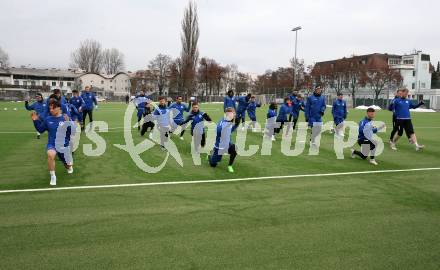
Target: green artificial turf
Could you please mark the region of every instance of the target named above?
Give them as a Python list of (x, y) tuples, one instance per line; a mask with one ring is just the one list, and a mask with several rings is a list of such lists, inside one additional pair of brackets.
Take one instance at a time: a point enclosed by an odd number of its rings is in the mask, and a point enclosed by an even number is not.
[[(439, 170), (395, 173), (276, 179), (242, 182), (117, 188), (92, 190), (61, 190), (45, 192), (0, 194), (0, 269), (437, 269), (440, 264), (440, 191)], [(271, 176), (440, 167), (440, 116), (436, 113), (414, 113), (413, 118), (419, 141), (428, 147), (419, 153), (403, 139), (400, 143), (398, 152), (390, 151), (386, 144), (384, 153), (377, 158), (380, 165), (374, 168), (365, 161), (351, 159), (347, 148), (344, 160), (337, 160), (333, 149), (333, 140), (330, 134), (323, 134), (320, 155), (310, 156), (305, 153), (297, 157), (287, 157), (281, 154), (279, 141), (275, 142), (272, 156), (237, 157), (234, 175), (226, 172), (227, 158), (214, 170), (203, 161), (201, 166), (195, 166), (189, 152), (189, 131), (182, 142), (173, 137), (183, 158), (183, 167), (179, 166), (172, 158), (158, 174), (149, 174), (138, 169), (127, 153), (117, 148), (112, 144), (125, 144), (122, 129), (125, 104), (102, 104), (95, 114), (95, 120), (107, 121), (110, 129), (108, 133), (98, 133), (106, 140), (107, 150), (101, 157), (87, 157), (79, 149), (75, 154), (75, 173), (70, 175), (57, 163), (58, 187), (94, 185), (203, 180)], [(46, 135), (37, 141), (28, 113), (23, 108), (23, 103), (0, 103), (0, 190), (35, 188), (47, 188), (49, 180), (45, 152)], [(157, 146), (141, 155), (148, 164), (159, 164), (165, 155)], [(221, 104), (206, 105), (201, 108), (217, 121), (221, 116)], [(351, 110), (348, 120), (358, 122), (364, 115), (363, 111)], [(376, 118), (390, 125), (390, 112), (380, 111)], [(248, 133), (249, 143), (261, 145), (261, 135)], [(258, 111), (259, 120), (263, 123), (267, 107)], [(132, 130), (137, 143), (143, 140)], [(386, 143), (389, 132), (380, 135)], [(83, 135), (81, 144), (91, 142)]]

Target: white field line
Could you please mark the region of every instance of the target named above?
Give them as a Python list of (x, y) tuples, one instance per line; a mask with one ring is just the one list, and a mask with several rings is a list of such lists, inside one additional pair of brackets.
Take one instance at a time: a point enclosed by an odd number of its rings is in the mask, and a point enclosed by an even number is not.
[(340, 176), (373, 174), (396, 173), (410, 172), (431, 171), (435, 171), (440, 170), (440, 167), (436, 168), (425, 168), (411, 169), (389, 170), (366, 171), (350, 172), (333, 173), (311, 174), (296, 175), (276, 176), (255, 177), (211, 180), (182, 181), (164, 182), (141, 183), (127, 184), (100, 185), (86, 186), (75, 186), (69, 187), (49, 188), (28, 189), (10, 190), (0, 190), (0, 194), (12, 193), (37, 192), (49, 191), (68, 190), (98, 189), (133, 187), (158, 186), (173, 185), (203, 184), (216, 183), (224, 183), (235, 182), (250, 181), (267, 180), (290, 179), (298, 178), (321, 177)]

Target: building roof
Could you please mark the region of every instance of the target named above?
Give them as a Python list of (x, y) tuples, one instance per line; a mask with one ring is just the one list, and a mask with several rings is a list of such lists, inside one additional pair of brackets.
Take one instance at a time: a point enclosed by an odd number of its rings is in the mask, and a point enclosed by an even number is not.
[(349, 57), (345, 57), (338, 59), (331, 60), (318, 62), (316, 64), (334, 63), (334, 62), (342, 60), (358, 59), (375, 57), (384, 58), (400, 58), (403, 56), (399, 55), (383, 53), (371, 53), (373, 54), (358, 55), (354, 55)]
[(5, 68), (0, 68), (0, 74), (5, 75), (21, 75), (28, 76), (41, 77), (45, 77), (64, 78), (62, 77), (74, 78), (78, 77), (82, 74), (77, 72), (73, 70), (51, 69), (29, 68), (20, 68), (10, 67), (12, 68), (3, 69)]
[(104, 79), (112, 79), (120, 75), (125, 75), (129, 76), (130, 75), (124, 72), (120, 72), (115, 74), (104, 74), (92, 73), (88, 72), (90, 73), (83, 73), (78, 75), (77, 77), (81, 77), (87, 75), (96, 75), (102, 77)]

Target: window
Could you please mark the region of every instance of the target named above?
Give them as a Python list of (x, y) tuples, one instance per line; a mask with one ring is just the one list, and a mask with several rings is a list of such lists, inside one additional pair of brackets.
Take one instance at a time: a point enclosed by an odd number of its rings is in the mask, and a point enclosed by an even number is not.
[(389, 62), (390, 65), (399, 65), (400, 63), (400, 59), (390, 59)]
[(18, 80), (14, 80), (14, 85), (19, 85), (19, 81)]
[(3, 85), (3, 80), (0, 80), (0, 85)]
[(101, 84), (104, 84), (104, 81), (102, 79)]
[(110, 86), (110, 90), (111, 89), (114, 87)]
[(46, 86), (47, 82), (46, 81), (42, 81), (42, 86)]
[(408, 65), (413, 65), (414, 64), (414, 60), (412, 59), (406, 59), (408, 60), (403, 60), (403, 64)]
[(413, 77), (417, 76), (416, 75), (416, 71), (414, 69), (413, 73)]
[(421, 56), (421, 60), (424, 61), (430, 61), (430, 55), (422, 54)]
[(23, 86), (27, 86), (27, 81), (23, 81)]
[(52, 82), (52, 86), (56, 86), (56, 82)]
[(31, 86), (35, 86), (36, 84), (36, 82), (35, 81), (31, 81)]
[(412, 89), (415, 89), (415, 83), (412, 83)]
[(64, 82), (62, 80), (60, 83), (60, 87), (63, 87), (64, 86)]
[(421, 88), (424, 89), (426, 88), (426, 83), (421, 83)]
[(67, 86), (70, 87), (71, 87), (72, 83), (71, 82), (67, 82)]

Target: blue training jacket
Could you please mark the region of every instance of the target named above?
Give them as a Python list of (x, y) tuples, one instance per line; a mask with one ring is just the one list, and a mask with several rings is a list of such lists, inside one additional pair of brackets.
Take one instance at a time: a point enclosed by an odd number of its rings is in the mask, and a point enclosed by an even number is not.
[[(55, 149), (56, 151), (56, 138), (58, 127), (59, 127), (64, 123), (66, 122), (63, 115), (59, 116), (54, 116), (50, 115), (52, 116), (48, 116), (43, 120), (41, 120), (41, 119), (33, 121), (35, 127), (38, 132), (43, 133), (48, 130), (48, 136), (47, 149)], [(71, 127), (68, 127), (64, 138), (58, 138), (62, 140), (63, 140), (65, 148), (69, 145), (71, 132)]]
[(190, 107), (182, 103), (174, 103), (170, 105), (168, 109), (172, 110), (174, 109), (178, 111), (178, 114), (174, 116), (174, 122), (177, 124), (182, 123), (184, 120), (184, 112), (188, 112), (190, 111)]
[(373, 126), (371, 121), (372, 120), (367, 117), (364, 118), (364, 119), (359, 122), (358, 139), (359, 140), (372, 140), (373, 134), (377, 133), (378, 131), (378, 129), (374, 127)]
[(69, 103), (73, 105), (78, 111), (79, 109), (79, 108), (84, 106), (84, 104), (85, 104), (83, 99), (79, 96), (78, 97), (72, 96), (69, 101)]
[(236, 109), (236, 97), (232, 97), (226, 96), (224, 98), (224, 103), (223, 108), (224, 106), (224, 111), (228, 108), (232, 108)]
[(40, 118), (44, 118), (47, 110), (47, 103), (43, 100), (39, 102), (37, 101), (30, 105), (29, 104), (26, 100), (25, 104), (25, 108), (29, 111), (34, 110)]
[(333, 103), (332, 112), (333, 117), (336, 119), (346, 119), (347, 115), (347, 106), (345, 100), (335, 99)]
[(214, 147), (216, 149), (222, 150), (226, 150), (228, 149), (230, 144), (231, 144), (231, 137), (232, 133), (236, 130), (237, 126), (232, 122), (225, 119), (223, 119), (218, 122), (216, 130), (216, 139)]
[(250, 100), (249, 98), (248, 100), (246, 96), (242, 96), (238, 98), (238, 102), (237, 113), (241, 113), (245, 112), (249, 105), (250, 101)]
[(94, 109), (94, 105), (98, 105), (96, 97), (92, 92), (88, 92), (84, 91), (81, 95), (81, 97), (84, 101), (84, 105), (83, 109), (86, 110), (91, 111)]
[(251, 119), (256, 119), (256, 109), (257, 107), (261, 107), (261, 104), (260, 104), (255, 101), (251, 101), (248, 106), (247, 109), (248, 114)]
[(278, 122), (284, 122), (288, 121), (288, 115), (290, 115), (292, 111), (292, 106), (290, 106), (286, 103), (284, 103), (281, 107), (278, 114), (277, 121)]
[(326, 109), (326, 103), (324, 97), (321, 95), (318, 96), (314, 94), (307, 98), (307, 100), (305, 108), (305, 115), (306, 119), (308, 119), (309, 123), (312, 122), (322, 122), (322, 113), (323, 115)]
[(412, 101), (408, 99), (404, 98), (396, 98), (393, 103), (392, 108), (396, 117), (396, 119), (411, 119), (410, 110), (410, 109), (414, 109), (419, 107), (423, 104), (414, 105)]
[(292, 110), (291, 115), (298, 119), (299, 115), (299, 114), (301, 110), (304, 111), (304, 109), (305, 105), (303, 101), (296, 98), (292, 101)]

